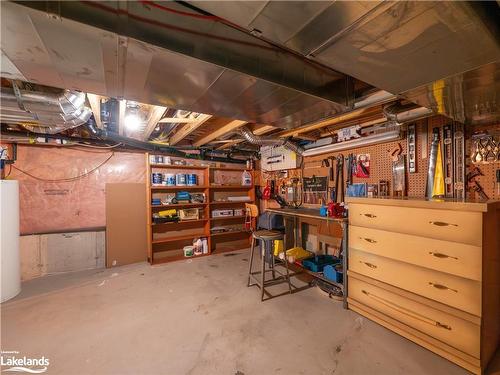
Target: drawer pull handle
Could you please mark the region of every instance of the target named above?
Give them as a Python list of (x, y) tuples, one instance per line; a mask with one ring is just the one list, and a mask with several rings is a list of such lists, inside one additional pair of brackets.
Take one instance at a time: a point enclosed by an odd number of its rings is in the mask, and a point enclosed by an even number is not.
[(447, 255), (442, 253), (436, 252), (429, 252), (429, 254), (435, 257), (440, 258), (449, 258), (457, 260), (459, 259), (456, 257)]
[(371, 263), (362, 261), (358, 261), (363, 264), (364, 264), (370, 268), (374, 269), (378, 267), (377, 266)]
[(429, 282), (429, 285), (437, 289), (444, 290), (448, 290), (452, 291), (456, 293), (458, 293), (458, 290), (450, 288), (444, 285), (431, 282)]
[(359, 237), (359, 239), (363, 240), (370, 243), (377, 243), (377, 241), (372, 239), (368, 238)]
[(458, 225), (457, 224), (449, 223), (438, 221), (429, 221), (429, 223), (434, 225), (442, 227), (447, 226), (453, 226), (458, 227)]
[(361, 216), (365, 215), (363, 216), (370, 218), (375, 218), (378, 216), (368, 213), (364, 213), (366, 214), (360, 214)]
[(399, 312), (407, 315), (413, 318), (421, 321), (430, 325), (449, 330), (452, 330), (451, 326), (442, 323), (434, 320), (418, 313), (407, 309), (383, 298), (373, 294), (365, 290), (362, 290), (362, 293), (369, 297), (386, 306)]

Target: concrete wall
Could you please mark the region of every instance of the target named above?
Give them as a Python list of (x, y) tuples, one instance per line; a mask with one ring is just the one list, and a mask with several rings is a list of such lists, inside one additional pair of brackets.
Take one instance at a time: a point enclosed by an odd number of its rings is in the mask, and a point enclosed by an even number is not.
[(97, 232), (74, 232), (55, 234), (29, 235), (20, 237), (21, 266), (21, 277), (23, 281), (46, 275), (90, 269), (105, 268), (105, 231), (99, 231)]

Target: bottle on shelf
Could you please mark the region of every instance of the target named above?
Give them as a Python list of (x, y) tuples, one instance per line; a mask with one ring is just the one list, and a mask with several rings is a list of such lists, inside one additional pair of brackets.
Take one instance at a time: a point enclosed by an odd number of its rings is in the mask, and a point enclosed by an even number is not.
[(251, 186), (252, 184), (252, 177), (251, 173), (246, 170), (242, 173), (242, 186)]

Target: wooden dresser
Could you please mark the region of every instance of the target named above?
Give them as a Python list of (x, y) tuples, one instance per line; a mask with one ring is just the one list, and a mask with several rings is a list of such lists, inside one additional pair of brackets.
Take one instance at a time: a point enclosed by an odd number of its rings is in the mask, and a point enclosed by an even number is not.
[(500, 332), (500, 203), (474, 203), (372, 198), (348, 198), (349, 220), (348, 301), (349, 308), (442, 356), (476, 374), (482, 374), (498, 347)]

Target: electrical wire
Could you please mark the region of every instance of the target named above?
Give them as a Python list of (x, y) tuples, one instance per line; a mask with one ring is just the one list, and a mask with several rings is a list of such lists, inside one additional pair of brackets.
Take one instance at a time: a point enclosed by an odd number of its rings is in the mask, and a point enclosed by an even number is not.
[(44, 182), (52, 183), (63, 182), (72, 182), (85, 177), (89, 175), (97, 170), (104, 165), (113, 157), (115, 153), (113, 152), (112, 151), (111, 155), (98, 165), (89, 171), (81, 175), (67, 178), (57, 179), (45, 179), (34, 175), (19, 168), (12, 164), (12, 168), (34, 179)]

